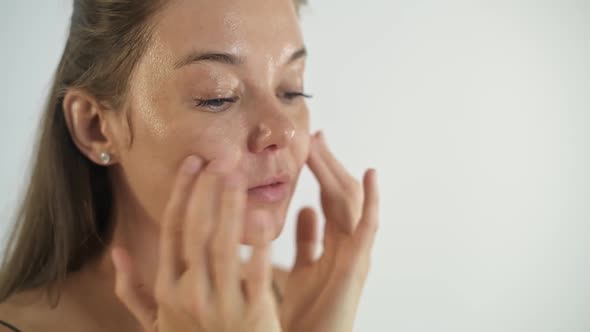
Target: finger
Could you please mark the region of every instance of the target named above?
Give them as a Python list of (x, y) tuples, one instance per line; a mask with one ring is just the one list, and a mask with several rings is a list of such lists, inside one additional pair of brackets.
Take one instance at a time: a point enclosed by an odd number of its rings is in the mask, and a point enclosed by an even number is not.
[(257, 302), (265, 296), (272, 279), (271, 276), (270, 253), (270, 244), (258, 246), (253, 248), (252, 256), (249, 264), (247, 278), (247, 299), (252, 303)]
[(320, 183), (322, 199), (322, 208), (328, 224), (335, 223), (338, 227), (334, 229), (348, 234), (352, 234), (360, 219), (363, 196), (361, 187), (357, 180), (351, 175), (346, 170), (330, 151), (324, 141), (323, 136), (320, 131), (315, 137), (308, 162), (310, 168)]
[[(252, 251), (252, 255), (246, 266), (246, 280), (247, 300), (251, 303), (259, 303), (265, 296), (269, 295), (272, 278), (271, 258), (270, 255), (271, 242), (269, 240), (268, 242), (254, 246)], [(264, 233), (262, 238), (267, 239), (269, 238), (270, 228), (266, 222), (261, 222), (260, 231)], [(265, 218), (265, 216), (261, 216), (261, 218)]]
[(116, 279), (115, 282), (115, 292), (117, 296), (136, 318), (146, 331), (152, 331), (157, 313), (157, 306), (154, 300), (145, 290), (135, 278), (130, 258), (127, 252), (121, 248), (113, 248), (111, 255), (115, 268)]
[(204, 254), (203, 251), (212, 232), (214, 226), (214, 221), (217, 216), (217, 211), (223, 189), (223, 181), (221, 175), (212, 172), (206, 169), (199, 177), (194, 186), (191, 197), (189, 198), (186, 217), (186, 225), (184, 235), (184, 258), (189, 265), (200, 260), (199, 254)]
[(160, 251), (160, 266), (158, 272), (158, 279), (162, 282), (169, 283), (178, 278), (181, 271), (182, 261), (182, 232), (184, 216), (186, 212), (186, 204), (197, 174), (201, 169), (203, 165), (203, 160), (195, 156), (189, 156), (184, 161), (178, 172), (170, 197), (164, 212), (161, 226)]
[(319, 133), (312, 136), (309, 156), (307, 162), (308, 165), (313, 174), (315, 175), (322, 189), (328, 189), (326, 190), (334, 189), (338, 187), (338, 181), (323, 158), (322, 159), (321, 151), (319, 145), (321, 144), (320, 139)]
[(295, 266), (303, 266), (314, 263), (318, 247), (318, 232), (317, 217), (313, 208), (304, 208), (299, 212), (297, 224), (296, 241), (296, 255)]
[(208, 166), (200, 175), (195, 184), (191, 197), (189, 198), (185, 224), (186, 225), (183, 237), (183, 257), (190, 271), (190, 275), (191, 279), (188, 284), (194, 283), (195, 291), (198, 293), (193, 296), (201, 296), (208, 297), (211, 290), (211, 274), (207, 254), (207, 246), (213, 229), (223, 185), (221, 175), (214, 173)]
[(363, 182), (365, 197), (363, 204), (363, 213), (358, 228), (355, 232), (355, 234), (361, 247), (359, 249), (363, 252), (370, 252), (378, 226), (379, 219), (378, 215), (379, 211), (379, 197), (377, 179), (377, 174), (374, 169), (370, 169), (364, 174)]
[(327, 145), (323, 132), (319, 132), (318, 138), (319, 140), (318, 149), (322, 158), (329, 169), (334, 175), (340, 186), (339, 190), (334, 191), (346, 196), (342, 200), (343, 204), (340, 205), (340, 212), (343, 219), (341, 224), (349, 235), (355, 229), (360, 219), (362, 211), (363, 193), (361, 185), (336, 158)]
[(220, 212), (217, 226), (210, 244), (211, 247), (209, 260), (210, 260), (213, 272), (213, 286), (216, 291), (221, 294), (221, 299), (226, 304), (240, 304), (241, 297), (240, 286), (240, 266), (239, 247), (243, 226), (244, 211), (246, 204), (247, 196), (245, 183), (240, 175), (236, 173), (225, 178), (224, 188), (221, 195)]
[(324, 134), (321, 131), (316, 134), (316, 138), (317, 142), (316, 148), (322, 160), (328, 169), (329, 169), (341, 186), (347, 186), (351, 180), (355, 180), (354, 178), (342, 164), (340, 161), (338, 161), (327, 145)]

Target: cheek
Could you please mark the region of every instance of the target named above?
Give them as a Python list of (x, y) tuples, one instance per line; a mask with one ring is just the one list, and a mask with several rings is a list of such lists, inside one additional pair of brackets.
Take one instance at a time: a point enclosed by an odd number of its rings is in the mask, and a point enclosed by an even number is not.
[[(195, 121), (187, 121), (175, 127), (175, 130), (171, 134), (169, 141), (170, 145), (169, 149), (174, 150), (170, 160), (175, 161), (173, 167), (175, 171), (185, 158), (190, 155), (195, 155), (202, 159), (207, 163), (213, 161), (221, 161), (224, 168), (232, 168), (237, 166), (244, 154), (244, 148), (245, 134), (243, 127), (238, 119), (223, 120), (220, 116), (212, 121), (205, 121), (204, 117), (198, 117), (202, 119)], [(173, 146), (177, 148), (170, 148)]]
[(148, 213), (151, 218), (158, 220), (162, 213), (167, 202), (180, 165), (185, 158), (190, 155), (195, 155), (203, 159), (207, 162), (216, 159), (230, 160), (235, 164), (243, 154), (241, 150), (244, 132), (238, 120), (221, 120), (213, 114), (200, 114), (188, 111), (178, 111), (173, 118), (165, 115), (157, 116), (152, 113), (137, 114), (132, 124), (134, 137), (132, 146), (122, 155), (121, 165), (124, 170), (126, 181), (137, 199), (137, 203)]

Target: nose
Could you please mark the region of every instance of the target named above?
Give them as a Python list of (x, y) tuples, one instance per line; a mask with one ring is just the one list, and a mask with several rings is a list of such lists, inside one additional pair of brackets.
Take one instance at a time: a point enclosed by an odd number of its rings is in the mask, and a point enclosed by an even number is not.
[(273, 104), (262, 109), (258, 108), (258, 118), (250, 136), (248, 142), (249, 150), (253, 153), (259, 153), (267, 151), (272, 152), (282, 149), (289, 145), (295, 135), (295, 128), (285, 111), (279, 105)]

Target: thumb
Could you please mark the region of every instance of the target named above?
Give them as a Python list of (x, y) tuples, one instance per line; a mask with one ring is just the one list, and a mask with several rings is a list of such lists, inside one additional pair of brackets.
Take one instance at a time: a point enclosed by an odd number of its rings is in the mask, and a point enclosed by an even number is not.
[(313, 263), (315, 258), (318, 247), (318, 233), (317, 216), (313, 208), (307, 207), (299, 212), (297, 224), (296, 241), (297, 242), (295, 266), (301, 266)]
[(115, 269), (116, 278), (115, 283), (115, 294), (137, 319), (145, 331), (154, 332), (154, 325), (156, 321), (157, 309), (156, 303), (152, 296), (148, 294), (139, 281), (135, 279), (131, 262), (131, 258), (126, 250), (120, 247), (114, 247), (111, 252), (111, 256)]

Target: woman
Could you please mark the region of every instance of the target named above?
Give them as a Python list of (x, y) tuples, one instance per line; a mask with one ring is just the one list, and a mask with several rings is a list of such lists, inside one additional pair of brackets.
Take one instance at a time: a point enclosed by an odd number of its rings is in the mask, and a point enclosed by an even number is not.
[[(368, 269), (369, 256), (377, 224), (377, 195), (375, 171), (366, 171), (362, 187), (331, 155), (320, 132), (310, 136), (303, 80), (306, 53), (297, 20), (298, 3), (288, 0), (76, 0), (68, 39), (43, 118), (32, 177), (5, 260), (0, 282), (0, 330), (38, 331), (351, 331), (357, 306)], [(326, 223), (322, 257), (315, 257), (318, 245), (317, 215), (311, 208), (302, 209), (298, 216), (296, 264), (288, 274), (270, 266), (268, 251), (271, 241), (280, 234), (300, 170), (307, 164), (320, 182), (322, 206)], [(253, 245), (252, 257), (242, 265), (237, 251), (240, 243)]]

